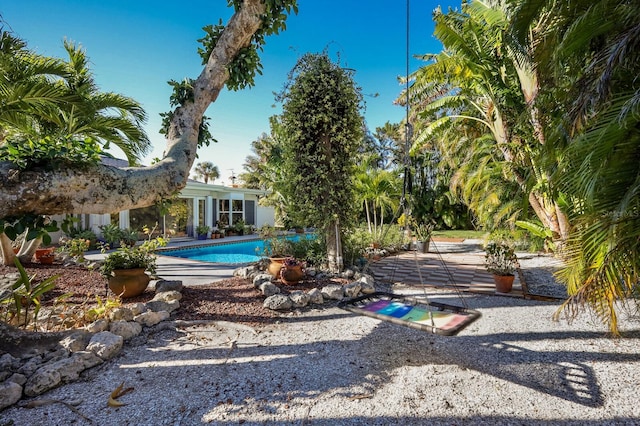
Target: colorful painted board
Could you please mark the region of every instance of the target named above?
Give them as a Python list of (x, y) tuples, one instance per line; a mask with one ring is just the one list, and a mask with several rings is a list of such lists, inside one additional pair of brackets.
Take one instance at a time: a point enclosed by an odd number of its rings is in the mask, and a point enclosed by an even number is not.
[(413, 298), (382, 292), (377, 292), (372, 294), (341, 301), (339, 307), (352, 312), (409, 327), (442, 335), (454, 335), (481, 316), (480, 312), (474, 310), (436, 302), (425, 303)]

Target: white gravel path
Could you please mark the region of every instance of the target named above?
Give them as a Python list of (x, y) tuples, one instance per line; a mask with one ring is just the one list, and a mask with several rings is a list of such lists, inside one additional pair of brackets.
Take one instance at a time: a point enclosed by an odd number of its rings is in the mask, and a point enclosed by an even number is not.
[[(624, 320), (624, 328), (631, 331), (625, 339), (607, 339), (604, 328), (586, 314), (570, 325), (549, 319), (559, 304), (490, 296), (464, 296), (470, 307), (482, 311), (482, 317), (455, 337), (442, 337), (351, 314), (332, 306), (289, 317), (284, 323), (257, 330), (222, 324), (178, 331), (166, 330), (132, 340), (119, 357), (92, 370), (79, 381), (51, 391), (40, 397), (77, 403), (77, 410), (98, 425), (404, 425), (525, 424), (562, 425), (640, 425), (638, 394), (640, 379), (640, 324), (637, 317)], [(0, 413), (0, 425), (49, 425), (90, 424), (61, 403), (56, 403), (34, 408), (12, 407)], [(107, 396), (121, 382), (135, 390), (119, 398), (126, 405), (119, 408), (106, 407)], [(444, 293), (437, 293), (435, 300), (457, 300)]]

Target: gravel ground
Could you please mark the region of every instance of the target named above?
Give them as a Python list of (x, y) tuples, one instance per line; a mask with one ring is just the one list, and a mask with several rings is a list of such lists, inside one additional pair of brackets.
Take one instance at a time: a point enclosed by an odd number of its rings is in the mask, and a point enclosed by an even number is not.
[[(72, 424), (129, 425), (263, 424), (276, 425), (378, 425), (402, 424), (457, 425), (467, 424), (640, 425), (637, 394), (640, 381), (640, 323), (638, 315), (622, 318), (622, 328), (628, 332), (624, 339), (610, 339), (601, 325), (587, 313), (570, 324), (550, 320), (560, 302), (544, 302), (492, 296), (464, 295), (467, 305), (482, 312), (482, 317), (455, 337), (442, 337), (354, 315), (331, 305), (286, 316), (278, 323), (253, 327), (220, 321), (186, 328), (158, 330), (131, 340), (117, 358), (84, 374), (81, 380), (53, 390), (38, 398), (73, 403), (77, 412), (56, 401), (35, 408), (13, 407), (0, 413), (0, 425), (61, 425)], [(532, 290), (558, 286), (545, 278), (553, 267), (545, 258), (521, 259), (521, 265)], [(122, 383), (134, 390), (118, 399), (125, 405), (116, 409), (106, 405), (109, 393)], [(440, 291), (428, 293), (432, 300), (460, 302), (457, 296)]]

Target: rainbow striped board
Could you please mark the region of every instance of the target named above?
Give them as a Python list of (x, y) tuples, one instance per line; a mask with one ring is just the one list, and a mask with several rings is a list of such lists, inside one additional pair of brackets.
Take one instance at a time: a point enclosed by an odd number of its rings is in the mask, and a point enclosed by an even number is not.
[(337, 306), (351, 312), (379, 319), (388, 322), (446, 336), (455, 335), (482, 315), (478, 311), (438, 302), (425, 303), (414, 298), (383, 292), (377, 292), (341, 301)]

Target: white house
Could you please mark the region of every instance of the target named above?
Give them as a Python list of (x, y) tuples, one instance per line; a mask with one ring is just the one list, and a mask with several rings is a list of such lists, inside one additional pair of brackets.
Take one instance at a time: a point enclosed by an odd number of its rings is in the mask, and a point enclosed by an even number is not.
[[(259, 205), (259, 200), (266, 195), (266, 191), (230, 186), (207, 184), (193, 180), (188, 180), (186, 186), (175, 200), (164, 210), (159, 206), (153, 206), (141, 209), (127, 210), (114, 214), (88, 214), (78, 215), (80, 222), (79, 226), (83, 229), (90, 229), (100, 236), (100, 226), (115, 223), (122, 229), (128, 228), (140, 230), (145, 226), (153, 227), (157, 223), (159, 232), (163, 234), (171, 233), (178, 236), (188, 236), (195, 237), (195, 228), (199, 225), (206, 225), (212, 229), (221, 228), (235, 224), (241, 220), (247, 225), (252, 225), (258, 228), (266, 224), (273, 226), (275, 222), (275, 213), (273, 207), (266, 207)], [(126, 166), (126, 161), (114, 159), (102, 158), (105, 164), (117, 166)], [(64, 217), (53, 217), (60, 222)]]

